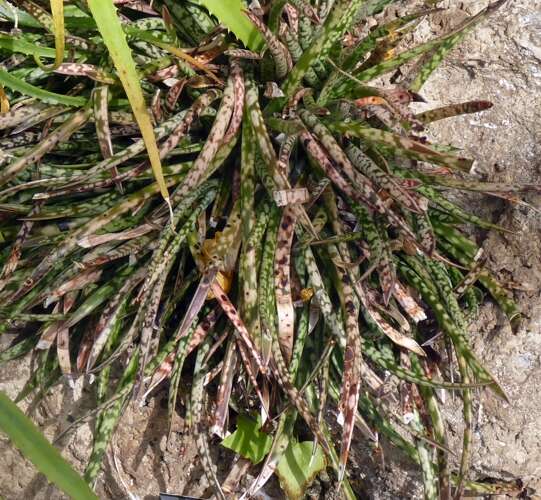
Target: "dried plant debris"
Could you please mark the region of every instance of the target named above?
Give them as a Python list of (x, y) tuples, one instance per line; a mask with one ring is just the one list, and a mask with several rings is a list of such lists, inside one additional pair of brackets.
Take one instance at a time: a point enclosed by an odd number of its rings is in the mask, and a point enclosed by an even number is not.
[[(96, 481), (112, 435), (128, 403), (148, 399), (158, 387), (169, 387), (169, 417), (183, 411), (197, 444), (201, 463), (216, 496), (226, 498), (210, 447), (217, 435), (252, 468), (256, 479), (247, 489), (252, 496), (276, 473), (290, 498), (299, 498), (320, 470), (327, 468), (344, 498), (357, 498), (348, 478), (348, 458), (355, 432), (381, 454), (380, 436), (403, 450), (421, 468), (426, 498), (457, 498), (467, 492), (517, 491), (515, 485), (471, 482), (468, 469), (472, 438), (472, 407), (481, 390), (506, 398), (503, 388), (470, 348), (468, 325), (484, 292), (500, 306), (514, 326), (520, 318), (519, 309), (463, 228), (469, 224), (493, 231), (507, 231), (455, 205), (446, 194), (453, 189), (502, 196), (510, 203), (522, 203), (521, 192), (541, 192), (540, 185), (480, 182), (467, 173), (475, 161), (446, 146), (429, 143), (423, 129), (431, 122), (488, 109), (492, 104), (483, 100), (458, 103), (414, 115), (409, 104), (421, 100), (423, 83), (460, 38), (503, 4), (498, 0), (438, 39), (401, 51), (399, 42), (431, 9), (365, 29), (367, 19), (393, 1), (328, 0), (218, 1), (203, 0), (118, 2), (95, 0), (87, 2), (4, 2), (0, 12), (0, 98), (1, 332), (17, 332), (16, 341), (0, 355), (1, 362), (38, 352), (36, 369), (18, 399), (41, 396), (63, 378), (92, 377), (97, 406), (73, 425), (95, 416), (93, 449), (84, 476), (91, 485)], [(463, 447), (456, 471), (448, 457), (446, 423), (439, 407), (444, 391), (452, 391), (464, 415)], [(382, 88), (372, 82), (419, 57), (421, 62), (402, 81)], [(383, 383), (391, 377), (399, 382), (396, 396)], [(225, 488), (229, 496), (240, 480), (230, 476)]]

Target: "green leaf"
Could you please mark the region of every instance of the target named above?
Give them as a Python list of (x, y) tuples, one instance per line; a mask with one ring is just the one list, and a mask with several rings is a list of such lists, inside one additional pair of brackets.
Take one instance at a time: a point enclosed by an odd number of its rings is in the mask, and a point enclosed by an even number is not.
[(236, 35), (246, 46), (252, 50), (257, 51), (261, 50), (264, 45), (264, 40), (259, 32), (248, 18), (243, 12), (246, 7), (241, 0), (198, 0), (198, 4), (203, 6), (224, 25)]
[(333, 46), (337, 43), (354, 20), (357, 12), (360, 6), (363, 2), (360, 0), (341, 0), (334, 3), (331, 11), (323, 24), (316, 34), (310, 46), (303, 54), (289, 74), (283, 85), (283, 91), (287, 97), (291, 97), (298, 88), (305, 74), (315, 61), (323, 59), (329, 53)]
[(261, 425), (259, 419), (256, 421), (240, 414), (237, 418), (237, 428), (232, 434), (228, 436), (222, 441), (221, 445), (235, 452), (248, 459), (254, 464), (260, 463), (270, 450), (272, 442), (272, 438), (268, 435), (260, 430)]
[(56, 69), (62, 62), (64, 58), (65, 39), (64, 18), (64, 4), (63, 0), (51, 0), (50, 2), (54, 26), (55, 46), (55, 62), (51, 69)]
[(77, 97), (67, 96), (47, 91), (25, 82), (3, 70), (0, 70), (0, 84), (24, 95), (36, 98), (44, 102), (51, 104), (63, 104), (69, 106), (82, 106), (86, 103), (86, 99), (82, 97)]
[(97, 416), (93, 447), (85, 472), (85, 479), (90, 483), (94, 482), (101, 468), (106, 450), (112, 435), (118, 422), (122, 415), (122, 411), (125, 403), (128, 398), (135, 382), (139, 360), (139, 351), (136, 351), (131, 357), (115, 390), (115, 393), (109, 400), (112, 404), (99, 412)]
[(10, 4), (5, 0), (0, 0), (0, 15), (4, 18), (12, 22), (17, 21), (19, 27), (23, 26), (24, 27), (40, 28), (41, 24), (35, 20), (32, 16), (23, 10), (15, 6)]
[(313, 441), (308, 441), (297, 443), (291, 442), (289, 446), (277, 467), (276, 473), (280, 481), (280, 485), (286, 494), (289, 500), (304, 499), (304, 493), (306, 489), (316, 477), (318, 473), (326, 468), (327, 464), (325, 456), (321, 447), (317, 446), (316, 453), (312, 460)]
[(418, 141), (413, 140), (408, 137), (403, 137), (397, 134), (383, 130), (367, 127), (363, 122), (353, 121), (345, 121), (341, 122), (327, 123), (327, 125), (332, 131), (357, 137), (372, 143), (381, 144), (391, 149), (393, 153), (398, 155), (416, 159), (468, 172), (473, 164), (473, 160), (468, 159), (437, 151), (433, 148)]
[(79, 500), (92, 499), (97, 499), (97, 497), (74, 469), (63, 459), (58, 450), (51, 445), (38, 429), (3, 392), (0, 392), (0, 429), (8, 435), (14, 445), (35, 465), (37, 469), (45, 475), (49, 481), (55, 484), (68, 495)]
[(22, 53), (26, 55), (30, 55), (37, 56), (55, 58), (55, 50), (48, 47), (40, 46), (35, 43), (31, 43), (22, 38), (6, 35), (0, 35), (0, 48), (5, 49), (10, 52), (15, 52)]
[(125, 91), (142, 134), (154, 174), (162, 195), (165, 200), (169, 199), (167, 188), (163, 175), (159, 153), (151, 121), (149, 116), (133, 58), (114, 5), (112, 0), (89, 0), (88, 5), (109, 52)]

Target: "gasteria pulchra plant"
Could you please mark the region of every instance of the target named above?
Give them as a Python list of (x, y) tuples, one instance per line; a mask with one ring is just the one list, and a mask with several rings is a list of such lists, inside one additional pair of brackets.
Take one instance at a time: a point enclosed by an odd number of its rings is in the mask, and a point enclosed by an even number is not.
[[(168, 391), (168, 415), (183, 412), (212, 490), (219, 499), (241, 494), (239, 468), (219, 478), (208, 447), (217, 442), (241, 455), (257, 480), (241, 487), (252, 496), (276, 473), (288, 497), (297, 499), (321, 469), (328, 468), (341, 495), (355, 499), (357, 494), (348, 480), (348, 453), (356, 431), (379, 454), (381, 438), (402, 449), (421, 468), (426, 498), (457, 499), (465, 492), (481, 494), (515, 490), (513, 484), (472, 482), (468, 476), (475, 396), (484, 390), (506, 399), (497, 381), (470, 348), (468, 324), (484, 297), (491, 296), (514, 325), (520, 314), (511, 297), (488, 268), (478, 245), (462, 232), (466, 225), (499, 232), (507, 230), (464, 210), (446, 195), (454, 190), (474, 191), (521, 204), (520, 192), (539, 191), (539, 186), (480, 182), (468, 174), (473, 162), (451, 147), (430, 143), (424, 129), (431, 122), (490, 108), (488, 101), (457, 103), (415, 114), (409, 104), (422, 99), (422, 86), (447, 53), (472, 29), (505, 3), (499, 0), (442, 36), (409, 48), (403, 42), (422, 20), (435, 13), (434, 2), (406, 16), (388, 19), (382, 13), (393, 0), (275, 0), (248, 5), (240, 0), (146, 1), (109, 0), (0, 1), (1, 166), (0, 173), (2, 332), (18, 333), (15, 341), (0, 356), (2, 362), (33, 353), (37, 366), (18, 399), (41, 396), (64, 378), (84, 377), (95, 393), (96, 407), (73, 424), (92, 419), (95, 440), (84, 478), (94, 485), (110, 439), (129, 402), (143, 402), (158, 391)], [(463, 438), (460, 458), (451, 460), (441, 396), (448, 391), (463, 410)], [(393, 85), (373, 84), (394, 73)]]

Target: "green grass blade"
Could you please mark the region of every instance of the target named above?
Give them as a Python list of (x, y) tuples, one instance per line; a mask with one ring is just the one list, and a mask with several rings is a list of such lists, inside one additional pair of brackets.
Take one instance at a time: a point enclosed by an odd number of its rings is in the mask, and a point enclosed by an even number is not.
[(36, 427), (4, 393), (0, 392), (0, 428), (8, 435), (12, 442), (46, 477), (68, 495), (79, 500), (92, 499), (97, 499), (97, 497), (76, 471), (63, 459), (58, 450), (51, 445)]
[(28, 83), (11, 74), (4, 70), (0, 69), (0, 84), (24, 95), (30, 96), (50, 104), (63, 104), (69, 106), (82, 106), (86, 104), (86, 99), (82, 97), (67, 96), (48, 91)]
[(64, 17), (64, 0), (50, 0), (50, 3), (52, 15), (52, 24), (55, 40), (55, 60), (53, 65), (47, 67), (40, 61), (39, 57), (35, 57), (35, 60), (42, 69), (47, 70), (55, 70), (61, 65), (64, 58), (65, 40)]
[(89, 0), (88, 5), (100, 32), (108, 49), (126, 93), (140, 129), (145, 143), (155, 177), (164, 200), (170, 199), (163, 175), (160, 158), (152, 125), (146, 106), (135, 64), (112, 0)]
[(17, 37), (8, 35), (0, 35), (0, 48), (4, 49), (10, 52), (21, 53), (21, 54), (53, 58), (55, 57), (55, 50), (49, 47), (44, 47)]

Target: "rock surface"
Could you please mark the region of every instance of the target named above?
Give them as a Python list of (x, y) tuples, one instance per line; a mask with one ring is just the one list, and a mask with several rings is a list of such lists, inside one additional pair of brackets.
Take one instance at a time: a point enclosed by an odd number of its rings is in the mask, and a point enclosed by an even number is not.
[[(470, 196), (463, 200), (479, 214), (515, 232), (515, 234), (479, 233), (477, 237), (488, 256), (488, 264), (501, 280), (516, 285), (514, 296), (525, 317), (515, 334), (497, 307), (491, 302), (485, 303), (471, 329), (473, 345), (483, 362), (501, 383), (509, 397), (510, 403), (502, 402), (487, 391), (482, 392), (475, 428), (476, 438), (472, 457), (473, 475), (506, 479), (519, 478), (541, 493), (541, 444), (538, 437), (541, 432), (541, 270), (541, 217), (533, 210), (498, 200)], [(486, 99), (495, 103), (493, 108), (478, 115), (469, 115), (436, 123), (431, 128), (431, 133), (437, 142), (462, 146), (467, 156), (478, 159), (476, 170), (483, 179), (541, 183), (541, 1), (510, 0), (494, 17), (470, 34), (426, 84), (422, 93), (430, 97), (430, 105), (474, 99)], [(472, 1), (448, 2), (459, 6), (462, 11), (472, 15), (488, 2)], [(532, 195), (526, 200), (536, 207), (541, 207), (540, 195)], [(443, 25), (452, 12), (442, 18)]]

